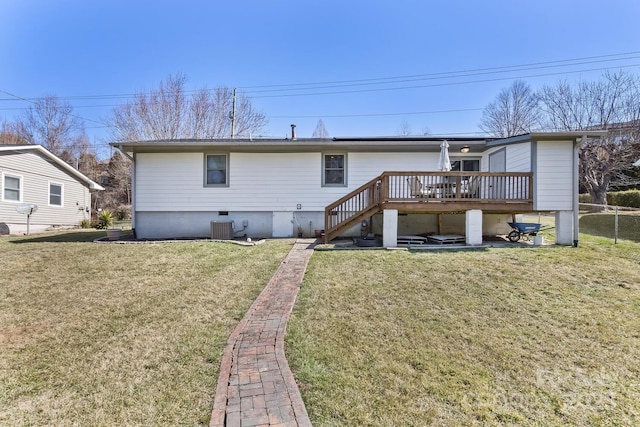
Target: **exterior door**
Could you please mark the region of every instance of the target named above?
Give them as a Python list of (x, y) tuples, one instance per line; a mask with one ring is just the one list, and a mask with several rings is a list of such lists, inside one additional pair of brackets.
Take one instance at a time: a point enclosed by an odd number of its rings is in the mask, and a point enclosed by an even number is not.
[[(503, 148), (489, 155), (489, 172), (506, 172), (506, 149)], [(489, 184), (490, 198), (495, 199), (506, 199), (506, 184), (503, 177), (492, 177)]]

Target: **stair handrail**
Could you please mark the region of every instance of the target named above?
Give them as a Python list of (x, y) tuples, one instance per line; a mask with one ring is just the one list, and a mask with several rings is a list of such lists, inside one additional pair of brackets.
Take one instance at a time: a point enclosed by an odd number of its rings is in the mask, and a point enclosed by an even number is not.
[[(379, 207), (382, 199), (380, 195), (384, 173), (364, 184), (325, 207), (325, 241), (331, 240), (333, 234), (347, 224), (353, 221), (353, 219), (359, 216), (375, 207)], [(345, 209), (336, 212), (336, 209), (343, 205), (355, 200), (357, 198), (361, 198), (360, 203), (353, 202), (350, 210)], [(332, 220), (334, 216), (342, 216), (334, 225)]]

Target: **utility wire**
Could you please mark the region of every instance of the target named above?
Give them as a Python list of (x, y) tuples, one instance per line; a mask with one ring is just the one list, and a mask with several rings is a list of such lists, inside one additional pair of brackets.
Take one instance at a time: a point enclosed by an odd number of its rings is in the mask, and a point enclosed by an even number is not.
[[(378, 92), (415, 89), (451, 86), (493, 82), (500, 81), (519, 79), (542, 77), (580, 73), (588, 72), (609, 70), (610, 68), (606, 67), (604, 68), (597, 68), (558, 72), (554, 73), (548, 73), (518, 76), (514, 76), (488, 79), (472, 80), (457, 82), (435, 83), (436, 84), (405, 86), (386, 88), (366, 89), (337, 91), (317, 92), (289, 94), (269, 95), (264, 95), (252, 96), (251, 99), (264, 98), (294, 97), (305, 96), (333, 95), (342, 94), (359, 93)], [(640, 67), (640, 64), (620, 65), (616, 68), (621, 68)]]
[[(1, 89), (0, 88), (0, 92), (13, 97), (30, 103), (35, 104), (38, 102), (36, 101), (19, 96)], [(86, 121), (95, 123), (103, 126), (110, 127), (110, 126), (102, 122), (101, 122), (81, 116), (78, 115), (73, 113), (68, 114), (72, 116)], [(36, 98), (39, 99), (45, 99), (43, 98)]]
[[(361, 86), (378, 85), (419, 81), (432, 80), (438, 80), (477, 76), (484, 75), (501, 74), (503, 73), (555, 68), (578, 65), (585, 65), (597, 63), (609, 62), (612, 60), (600, 60), (598, 61), (592, 61), (569, 64), (570, 65), (550, 65), (539, 67), (520, 67), (516, 69), (508, 70), (489, 71), (479, 72), (472, 72), (446, 73), (448, 75), (441, 75), (445, 73), (441, 73), (416, 77), (399, 78), (395, 80), (380, 82), (358, 83), (340, 84), (309, 87), (300, 87), (284, 89), (275, 89), (251, 91), (244, 92), (247, 94), (303, 90), (311, 90)], [(639, 56), (623, 58), (627, 60), (632, 59), (640, 59)], [(567, 71), (571, 73), (576, 71)]]
[[(554, 64), (605, 58), (609, 58), (617, 56), (640, 55), (640, 51), (632, 51), (623, 53), (585, 57), (563, 60), (550, 61), (533, 63), (484, 68), (446, 72), (389, 77), (373, 78), (369, 79), (345, 80), (323, 82), (307, 83), (281, 84), (273, 85), (251, 86), (240, 86), (237, 88), (246, 89), (269, 88), (276, 87), (305, 86), (310, 86), (345, 83), (358, 83), (370, 81), (392, 80), (422, 77), (428, 77), (437, 76), (446, 77), (451, 74), (456, 74), (480, 72), (514, 68), (528, 67), (540, 65)], [(637, 57), (621, 58), (611, 59), (604, 61), (597, 61), (600, 62), (617, 61), (629, 59), (636, 59)], [(564, 66), (575, 65), (573, 64), (568, 64)]]
[[(312, 90), (342, 87), (353, 87), (369, 85), (377, 85), (426, 80), (433, 80), (457, 78), (510, 72), (573, 66), (607, 62), (630, 60), (639, 58), (640, 50), (622, 53), (584, 57), (571, 59), (512, 65), (445, 72), (365, 79), (332, 81), (309, 83), (299, 83), (251, 86), (239, 86), (240, 89), (249, 89), (246, 93), (282, 92), (296, 90)], [(108, 94), (104, 95), (83, 95), (58, 97), (62, 100), (105, 99), (125, 99), (137, 96), (137, 94)], [(534, 75), (525, 77), (545, 76), (569, 73), (603, 70), (609, 68), (597, 68), (599, 69), (567, 71), (559, 73)], [(380, 89), (383, 90), (398, 90), (426, 86), (410, 86), (405, 87)], [(14, 97), (21, 100), (32, 101), (42, 98), (30, 98)], [(194, 93), (200, 90), (185, 90), (186, 93)], [(274, 89), (253, 91), (250, 89), (267, 89), (273, 87)], [(635, 66), (638, 65), (623, 65), (617, 68)], [(0, 99), (0, 101), (9, 101), (14, 99)], [(499, 80), (512, 79), (518, 77), (510, 77)], [(333, 94), (333, 91), (326, 94)], [(447, 84), (457, 84), (453, 82)], [(211, 91), (216, 89), (207, 89)], [(465, 84), (469, 82), (461, 82)]]
[[(331, 91), (289, 94), (265, 95), (252, 96), (251, 99), (261, 98), (296, 97), (358, 93), (377, 92), (439, 87), (463, 85), (519, 79), (553, 76), (588, 72), (609, 70), (609, 67), (598, 68), (584, 69), (551, 73), (534, 74), (518, 76), (512, 76), (487, 79), (470, 80), (464, 81), (436, 83), (425, 85), (401, 86), (397, 87), (338, 91)], [(72, 107), (79, 109), (84, 108), (113, 107), (118, 107), (126, 104), (101, 104), (97, 105), (77, 105)], [(23, 101), (34, 103), (37, 100), (43, 98), (25, 98), (14, 95), (0, 89), (0, 91)], [(615, 68), (627, 68), (640, 66), (640, 64), (619, 65)], [(23, 110), (27, 108), (1, 108), (0, 110), (6, 111), (13, 110)], [(107, 124), (93, 120), (87, 119), (88, 121), (107, 126)], [(78, 98), (76, 97), (59, 98), (65, 100)], [(419, 111), (411, 114), (421, 114)], [(322, 115), (320, 116), (331, 117), (328, 115)], [(0, 99), (2, 101), (7, 99)], [(312, 90), (312, 88), (306, 88)], [(276, 116), (270, 116), (275, 118)]]
[(320, 117), (325, 118), (346, 118), (369, 117), (395, 116), (414, 115), (426, 115), (431, 114), (452, 113), (476, 111), (482, 111), (484, 108), (469, 108), (465, 109), (438, 110), (430, 111), (408, 112), (378, 113), (351, 114), (331, 115), (325, 115), (321, 114), (315, 115), (289, 115), (267, 116), (270, 118), (316, 118)]

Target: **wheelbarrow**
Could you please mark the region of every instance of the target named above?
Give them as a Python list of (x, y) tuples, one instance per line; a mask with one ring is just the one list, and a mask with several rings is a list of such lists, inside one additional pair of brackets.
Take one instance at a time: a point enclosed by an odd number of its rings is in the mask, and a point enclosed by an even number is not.
[(529, 240), (529, 236), (536, 236), (540, 230), (541, 224), (533, 223), (509, 222), (508, 225), (513, 229), (509, 233), (507, 237), (512, 242), (518, 242), (521, 238), (525, 240)]

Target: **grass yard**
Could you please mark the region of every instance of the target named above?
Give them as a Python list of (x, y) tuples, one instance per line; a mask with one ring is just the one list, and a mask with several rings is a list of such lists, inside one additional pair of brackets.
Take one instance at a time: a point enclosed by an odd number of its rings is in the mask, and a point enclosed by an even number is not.
[(417, 425), (454, 426), (495, 425), (640, 425), (640, 244), (626, 241), (614, 246), (611, 240), (581, 235), (580, 248), (546, 247), (535, 249), (514, 248), (459, 252), (356, 251), (317, 252), (313, 255), (288, 329), (287, 352), (314, 426), (400, 426)]
[(110, 245), (87, 243), (104, 232), (77, 231), (0, 239), (0, 425), (54, 425), (59, 426), (92, 425), (207, 425), (210, 416), (221, 354), (229, 333), (267, 282), (291, 247), (292, 241), (275, 241), (251, 247), (205, 242), (129, 245)]

